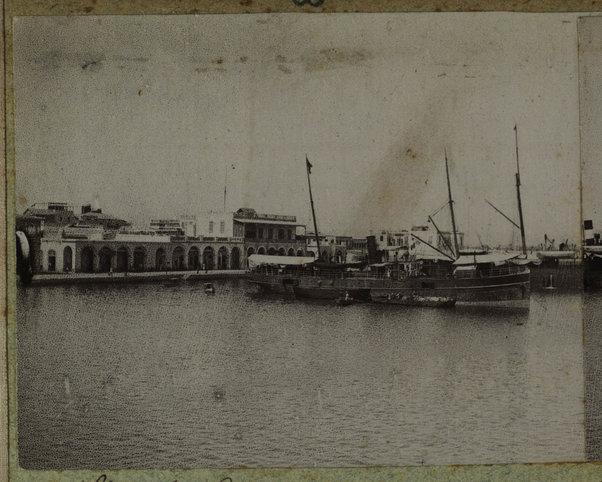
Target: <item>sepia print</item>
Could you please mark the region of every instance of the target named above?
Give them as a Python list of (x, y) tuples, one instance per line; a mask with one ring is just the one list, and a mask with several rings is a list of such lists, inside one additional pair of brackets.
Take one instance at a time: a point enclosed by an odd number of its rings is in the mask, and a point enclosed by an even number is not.
[(16, 268), (16, 312), (18, 465), (25, 470), (416, 466), (587, 461), (601, 458), (598, 318), (600, 313), (601, 241), (599, 132), (602, 22), (579, 14), (461, 13), (358, 13), (336, 14), (266, 13), (253, 15), (121, 16), (16, 16), (13, 21), (13, 48)]

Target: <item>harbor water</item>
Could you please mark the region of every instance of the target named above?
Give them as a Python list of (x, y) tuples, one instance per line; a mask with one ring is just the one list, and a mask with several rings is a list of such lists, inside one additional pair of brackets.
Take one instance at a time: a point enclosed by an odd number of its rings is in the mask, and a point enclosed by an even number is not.
[(529, 310), (462, 306), (446, 309), (360, 304), (342, 307), (333, 303), (260, 295), (242, 280), (218, 280), (215, 295), (205, 294), (202, 283), (38, 286), (18, 290), (18, 437), (20, 465), (32, 469), (102, 468), (416, 465), (515, 462), (577, 461), (585, 459), (582, 297), (581, 293), (533, 292)]

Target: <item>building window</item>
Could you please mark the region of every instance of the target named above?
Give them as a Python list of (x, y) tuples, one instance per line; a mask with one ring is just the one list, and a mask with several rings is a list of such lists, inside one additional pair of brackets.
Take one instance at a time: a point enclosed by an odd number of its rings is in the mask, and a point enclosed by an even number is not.
[(56, 254), (54, 250), (49, 250), (48, 253), (48, 271), (54, 272), (56, 269)]
[(213, 233), (214, 227), (214, 223), (215, 222), (211, 221), (209, 223), (209, 233)]
[(264, 228), (260, 227), (258, 231), (258, 237), (259, 239), (263, 239), (264, 237)]
[(284, 229), (279, 229), (278, 232), (278, 239), (285, 239), (285, 236)]
[(225, 221), (220, 221), (220, 233), (222, 233), (222, 235), (225, 231)]
[(268, 239), (272, 239), (273, 237), (273, 230), (272, 228), (268, 228)]
[(292, 231), (290, 229), (287, 231), (288, 239), (291, 240), (292, 240)]

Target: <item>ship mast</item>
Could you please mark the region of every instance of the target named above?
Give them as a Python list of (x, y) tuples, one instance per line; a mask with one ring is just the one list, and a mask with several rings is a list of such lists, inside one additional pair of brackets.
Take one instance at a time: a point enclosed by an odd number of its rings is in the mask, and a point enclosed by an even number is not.
[(453, 204), (449, 174), (448, 161), (446, 151), (445, 152), (445, 161), (447, 181), (448, 192), (451, 217), (452, 227), (454, 239), (455, 256), (459, 258), (459, 251), (455, 218)]
[(518, 142), (517, 133), (517, 128), (516, 123), (514, 128), (515, 132), (516, 159), (517, 162), (516, 184), (518, 204), (520, 229), (522, 245), (522, 251), (525, 256), (527, 255), (527, 251), (525, 235), (522, 206), (520, 188), (520, 181), (519, 158)]
[(309, 161), (306, 154), (306, 166), (308, 182), (309, 191), (311, 208), (315, 234), (316, 241), (318, 254), (318, 259), (321, 259), (321, 254), (318, 231), (315, 213), (312, 192), (311, 187), (310, 176), (312, 165)]

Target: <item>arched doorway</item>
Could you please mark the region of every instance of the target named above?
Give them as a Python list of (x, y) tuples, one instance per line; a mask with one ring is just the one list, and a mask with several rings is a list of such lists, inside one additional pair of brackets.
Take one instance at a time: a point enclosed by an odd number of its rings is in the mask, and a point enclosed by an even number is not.
[(249, 247), (247, 250), (247, 258), (252, 255), (255, 254), (255, 249), (253, 247)]
[(342, 263), (344, 261), (343, 256), (343, 254), (341, 250), (337, 250), (335, 254), (336, 258), (336, 262), (338, 263)]
[(135, 248), (133, 255), (133, 269), (136, 271), (144, 271), (145, 267), (145, 254), (146, 256), (145, 249), (140, 246)]
[(72, 249), (70, 246), (66, 246), (63, 251), (63, 271), (66, 272), (71, 272), (73, 269), (73, 254)]
[(200, 253), (198, 248), (193, 246), (189, 249), (188, 256), (188, 269), (192, 270), (196, 270), (200, 269)]
[(165, 268), (166, 258), (166, 254), (164, 249), (163, 248), (159, 248), (156, 252), (155, 259), (155, 269), (159, 271), (164, 270)]
[(264, 247), (260, 247), (258, 250), (258, 254), (261, 255), (265, 255), (266, 253), (266, 249)]
[(307, 254), (308, 257), (311, 257), (315, 259), (315, 252), (313, 251), (308, 251)]
[(222, 270), (227, 269), (228, 269), (228, 252), (227, 248), (223, 246), (219, 248), (218, 253), (218, 259), (217, 261), (218, 265), (218, 269)]
[(48, 272), (52, 272), (56, 271), (56, 254), (55, 250), (49, 250), (48, 253)]
[(209, 246), (204, 249), (203, 254), (203, 264), (205, 268), (205, 270), (213, 270), (214, 268), (214, 251), (212, 247)]
[(129, 259), (127, 248), (123, 246), (117, 249), (116, 256), (115, 271), (120, 272), (124, 272), (128, 271), (129, 263)]
[(240, 269), (240, 252), (239, 248), (235, 247), (234, 247), (231, 252), (230, 268), (233, 269)]
[(288, 256), (295, 256), (295, 252), (293, 248), (289, 248), (289, 249), (287, 253)]
[(324, 262), (328, 262), (329, 258), (328, 253), (328, 251), (324, 250), (322, 253), (321, 260)]
[(268, 250), (267, 254), (270, 255), (276, 255), (276, 253), (277, 253), (275, 248), (274, 247), (270, 247)]
[(304, 256), (304, 253), (302, 249), (298, 249), (296, 254), (298, 255), (296, 256)]
[(172, 269), (176, 270), (180, 270), (184, 269), (184, 250), (181, 246), (177, 246), (174, 250), (172, 254)]
[(84, 247), (81, 253), (81, 271), (87, 273), (92, 273), (94, 266), (94, 253), (92, 247)]
[(109, 272), (111, 267), (112, 250), (107, 247), (103, 247), (99, 252), (99, 266), (98, 268), (99, 272)]
[(280, 256), (285, 256), (286, 254), (285, 248), (281, 247), (280, 249), (279, 247), (278, 254)]

